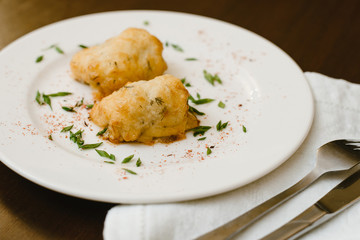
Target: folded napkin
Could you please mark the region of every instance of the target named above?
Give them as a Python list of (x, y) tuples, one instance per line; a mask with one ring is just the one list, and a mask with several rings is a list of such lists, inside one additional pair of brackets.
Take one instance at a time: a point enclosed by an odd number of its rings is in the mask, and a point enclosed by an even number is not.
[[(354, 139), (360, 139), (360, 85), (347, 82), (343, 80), (335, 79), (316, 73), (308, 72), (304, 74), (309, 82), (313, 91), (316, 106), (316, 112), (313, 126), (308, 137), (295, 154), (280, 167), (262, 178), (239, 189), (213, 197), (198, 200), (168, 204), (140, 205), (120, 205), (111, 209), (106, 216), (103, 233), (105, 240), (139, 239), (143, 240), (172, 239), (192, 239), (219, 226), (252, 208), (294, 184), (313, 168), (315, 160), (316, 149), (328, 141), (341, 138)], [(244, 231), (237, 239), (258, 239), (279, 227), (317, 201), (340, 181), (335, 178), (330, 178), (319, 181), (308, 189), (286, 203), (260, 220), (255, 224)], [(303, 236), (302, 239), (360, 239), (360, 203), (351, 207), (331, 220)]]

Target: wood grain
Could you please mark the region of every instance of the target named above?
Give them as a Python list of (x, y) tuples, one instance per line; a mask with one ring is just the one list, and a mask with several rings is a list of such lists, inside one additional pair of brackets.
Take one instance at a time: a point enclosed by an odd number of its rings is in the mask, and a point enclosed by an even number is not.
[[(122, 1), (96, 0), (65, 0), (61, 1), (49, 0), (0, 0), (0, 49), (28, 32), (53, 22), (72, 17), (91, 13), (116, 10), (149, 9), (177, 11), (198, 14), (226, 21), (238, 25), (254, 32), (266, 38), (276, 44), (291, 56), (304, 71), (316, 71), (337, 78), (341, 78), (360, 84), (360, 68), (357, 63), (360, 58), (360, 1), (354, 0), (343, 1), (339, 0), (303, 0), (299, 1), (277, 0), (273, 1), (245, 0), (170, 1), (160, 0), (147, 1), (143, 0)], [(30, 182), (8, 169), (4, 164), (0, 163), (0, 239), (101, 239), (104, 219), (107, 211), (114, 205), (79, 199), (67, 196), (48, 190)]]

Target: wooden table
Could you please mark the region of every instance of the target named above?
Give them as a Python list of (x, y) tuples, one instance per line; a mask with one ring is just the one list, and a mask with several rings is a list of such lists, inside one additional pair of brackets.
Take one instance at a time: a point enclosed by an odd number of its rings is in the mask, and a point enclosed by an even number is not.
[[(130, 1), (92, 0), (82, 1), (68, 0), (59, 1), (41, 0), (0, 0), (0, 49), (19, 37), (35, 29), (60, 20), (84, 14), (114, 10), (145, 9), (168, 10), (185, 12), (208, 16), (232, 23), (253, 31), (273, 42), (290, 55), (300, 66), (305, 71), (316, 71), (333, 77), (346, 79), (352, 82), (360, 83), (360, 69), (358, 60), (360, 59), (360, 1), (354, 0), (320, 0), (316, 1), (310, 0), (297, 1), (279, 0), (275, 1), (229, 0), (218, 1), (212, 0), (196, 1), (134, 0)], [(57, 193), (39, 186), (19, 176), (0, 162), (0, 239), (101, 239), (104, 219), (107, 212), (113, 205), (74, 198)]]

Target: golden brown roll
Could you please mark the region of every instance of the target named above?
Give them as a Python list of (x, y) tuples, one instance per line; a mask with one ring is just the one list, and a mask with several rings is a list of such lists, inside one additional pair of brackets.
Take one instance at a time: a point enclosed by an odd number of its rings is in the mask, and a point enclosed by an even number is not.
[(119, 90), (104, 98), (100, 102), (96, 103), (90, 113), (91, 120), (97, 125), (103, 128), (108, 128), (104, 136), (114, 143), (135, 141), (150, 144), (154, 142), (170, 142), (181, 139), (185, 137), (185, 131), (198, 126), (199, 122), (195, 116), (188, 111), (189, 107), (187, 102), (189, 94), (179, 79), (171, 75), (164, 75), (148, 81), (140, 81), (127, 84)]
[(94, 93), (95, 98), (99, 99), (110, 94), (123, 86), (128, 82), (134, 82), (140, 80), (148, 80), (163, 74), (167, 67), (162, 55), (163, 47), (161, 42), (154, 36), (142, 29), (133, 28), (129, 28), (116, 37), (109, 39), (102, 44), (82, 50), (74, 55), (71, 61), (70, 65), (73, 76), (76, 80), (89, 84), (95, 90)]

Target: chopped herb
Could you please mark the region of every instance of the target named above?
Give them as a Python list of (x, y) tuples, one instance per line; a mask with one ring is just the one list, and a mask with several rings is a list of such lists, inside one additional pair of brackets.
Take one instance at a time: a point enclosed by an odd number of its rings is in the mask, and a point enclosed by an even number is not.
[(65, 132), (70, 131), (73, 127), (73, 125), (65, 127), (61, 130), (61, 132)]
[(247, 131), (246, 127), (243, 125), (242, 129), (243, 127), (243, 132), (246, 133)]
[(105, 127), (105, 128), (97, 133), (96, 136), (101, 136), (107, 131), (107, 127)]
[(78, 130), (78, 131), (74, 133), (71, 130), (70, 133), (70, 137), (69, 139), (78, 145), (79, 149), (84, 143), (84, 139), (83, 141), (82, 136), (83, 130)]
[(165, 43), (166, 48), (167, 47), (169, 46), (169, 42), (167, 40)]
[(36, 101), (39, 105), (43, 105), (44, 103), (41, 99), (41, 95), (39, 91), (37, 91), (35, 101), (36, 99)]
[(85, 45), (82, 44), (78, 45), (79, 47), (84, 49), (89, 48)]
[(101, 141), (100, 143), (90, 144), (79, 145), (79, 148), (84, 149), (93, 149), (99, 147), (102, 143)]
[(181, 52), (183, 52), (183, 50), (179, 45), (175, 44), (171, 44), (171, 46), (172, 46), (174, 50)]
[(131, 161), (133, 159), (134, 155), (131, 155), (123, 159), (122, 163), (127, 163)]
[(209, 155), (213, 152), (212, 151), (208, 146), (207, 148), (207, 155)]
[(195, 58), (187, 58), (184, 60), (189, 61), (197, 61), (199, 59)]
[(42, 61), (44, 57), (43, 55), (40, 56), (36, 58), (36, 63), (38, 63)]
[(95, 105), (92, 104), (88, 104), (90, 105), (86, 105), (86, 109), (90, 109)]
[(187, 82), (186, 83), (186, 78), (182, 78), (181, 81), (184, 85), (186, 87), (191, 87), (191, 84)]
[(51, 101), (51, 100), (49, 96), (44, 94), (42, 94), (43, 99), (45, 103), (49, 105), (52, 110)]
[(206, 137), (201, 137), (203, 138), (199, 138), (198, 141), (202, 141), (206, 139)]
[(84, 98), (81, 99), (81, 100), (76, 103), (74, 107), (79, 107), (83, 105)]
[(136, 166), (139, 167), (142, 163), (140, 158), (138, 158), (138, 160), (136, 162)]
[(48, 137), (48, 139), (52, 141), (53, 139), (51, 133)]
[(225, 108), (226, 105), (224, 105), (226, 104), (221, 101), (219, 101), (218, 106), (218, 107), (223, 108)]
[(69, 112), (76, 112), (73, 107), (70, 107), (62, 106), (62, 109)]
[(210, 84), (214, 86), (216, 81), (217, 82), (220, 84), (222, 84), (222, 82), (218, 75), (217, 74), (213, 75), (211, 74), (205, 70), (203, 70), (204, 77)]
[(198, 111), (196, 108), (189, 106), (189, 110), (190, 112), (201, 116), (204, 115), (205, 115), (205, 113)]
[(215, 99), (206, 98), (200, 99), (200, 95), (198, 93), (197, 95), (198, 99), (197, 100), (191, 95), (189, 96), (189, 100), (192, 102), (197, 105), (204, 104), (214, 101)]
[(105, 163), (114, 164), (116, 163), (113, 161), (104, 161)]
[(115, 156), (113, 154), (109, 154), (105, 151), (103, 150), (99, 150), (95, 149), (96, 152), (102, 157), (104, 157), (112, 160), (115, 161)]
[(70, 95), (73, 93), (69, 92), (57, 92), (59, 93), (46, 94), (47, 96), (52, 97), (57, 97)]
[(200, 126), (193, 128), (188, 131), (193, 131), (193, 136), (195, 137), (200, 134), (203, 135), (212, 127), (210, 126)]
[(149, 20), (148, 22), (147, 20), (142, 23), (146, 26), (150, 25), (149, 24)]
[(229, 122), (222, 123), (221, 119), (216, 126), (217, 131), (221, 131), (227, 127), (228, 123)]
[(158, 97), (156, 97), (155, 100), (158, 105), (162, 105), (162, 103), (165, 102), (161, 99), (163, 98)]
[(56, 51), (61, 54), (64, 54), (64, 51), (58, 46), (56, 45), (54, 46)]
[(136, 175), (137, 175), (137, 173), (131, 170), (126, 168), (122, 168), (122, 169), (131, 174)]

